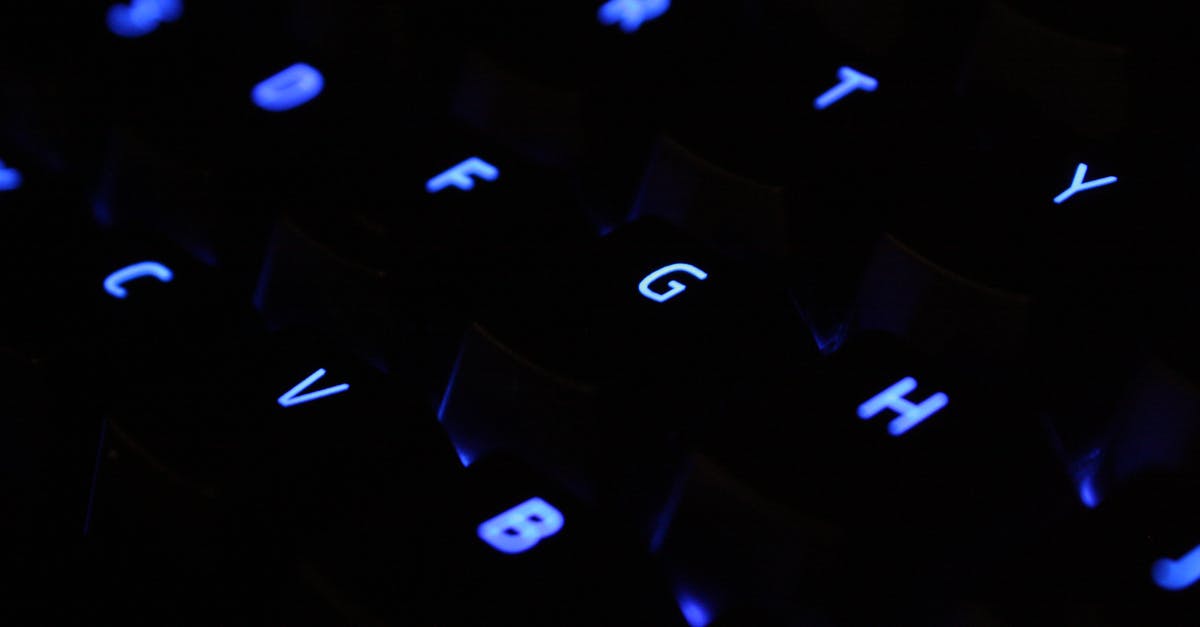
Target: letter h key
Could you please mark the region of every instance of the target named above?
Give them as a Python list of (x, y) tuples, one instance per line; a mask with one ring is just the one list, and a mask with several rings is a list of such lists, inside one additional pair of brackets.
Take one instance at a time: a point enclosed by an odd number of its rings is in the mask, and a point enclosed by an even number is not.
[(869, 420), (885, 409), (890, 409), (899, 415), (888, 424), (889, 433), (894, 436), (900, 436), (946, 406), (948, 402), (948, 396), (940, 391), (917, 404), (904, 397), (917, 387), (917, 381), (911, 377), (905, 377), (860, 405), (856, 411), (860, 419)]

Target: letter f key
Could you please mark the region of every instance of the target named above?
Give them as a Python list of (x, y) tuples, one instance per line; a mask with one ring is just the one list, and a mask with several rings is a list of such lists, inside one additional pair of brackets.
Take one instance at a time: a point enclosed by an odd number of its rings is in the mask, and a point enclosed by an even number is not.
[(487, 181), (495, 181), (499, 175), (499, 169), (477, 157), (471, 157), (429, 180), (426, 186), (427, 192), (431, 194), (437, 193), (450, 186), (466, 191), (473, 189), (474, 185), (473, 175)]

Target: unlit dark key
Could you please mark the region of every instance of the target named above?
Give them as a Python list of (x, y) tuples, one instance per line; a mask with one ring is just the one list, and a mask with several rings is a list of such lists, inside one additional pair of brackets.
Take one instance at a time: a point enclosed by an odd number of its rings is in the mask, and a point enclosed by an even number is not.
[(853, 329), (882, 331), (905, 339), (923, 350), (983, 371), (1010, 369), (1025, 353), (1030, 333), (1031, 300), (1027, 295), (1005, 291), (972, 281), (936, 265), (893, 237), (885, 234), (878, 240), (863, 272), (851, 312)]

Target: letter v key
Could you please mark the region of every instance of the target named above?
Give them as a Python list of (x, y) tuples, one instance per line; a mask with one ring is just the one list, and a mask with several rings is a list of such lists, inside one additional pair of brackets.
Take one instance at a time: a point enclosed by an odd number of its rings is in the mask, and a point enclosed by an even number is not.
[(300, 394), (311, 385), (326, 374), (326, 370), (322, 368), (317, 370), (304, 380), (278, 398), (277, 403), (284, 408), (289, 407), (343, 392), (349, 389), (349, 385), (344, 383), (305, 394)]

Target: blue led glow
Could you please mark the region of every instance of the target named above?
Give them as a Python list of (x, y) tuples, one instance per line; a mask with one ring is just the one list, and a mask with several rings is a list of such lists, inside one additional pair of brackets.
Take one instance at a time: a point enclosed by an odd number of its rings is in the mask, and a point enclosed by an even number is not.
[(871, 419), (885, 409), (890, 409), (900, 415), (889, 423), (888, 428), (890, 435), (900, 436), (949, 404), (947, 394), (937, 392), (917, 405), (903, 397), (917, 387), (917, 381), (911, 377), (905, 377), (859, 406), (857, 410), (858, 417), (865, 420)]
[(529, 550), (541, 540), (554, 535), (562, 529), (565, 520), (561, 512), (539, 497), (534, 497), (480, 524), (476, 530), (479, 538), (499, 551), (509, 554), (516, 554)]
[(1090, 475), (1083, 478), (1080, 482), (1078, 487), (1080, 500), (1087, 508), (1092, 509), (1096, 508), (1100, 502), (1100, 498), (1095, 486), (1095, 477)]
[(176, 21), (182, 16), (182, 0), (133, 0), (128, 4), (117, 4), (110, 7), (107, 13), (106, 20), (110, 31), (121, 37), (134, 38), (143, 36), (156, 30), (160, 23)]
[(468, 467), (474, 462), (474, 455), (473, 455), (465, 450), (456, 446), (455, 449), (461, 463), (464, 468)]
[(23, 181), (22, 175), (15, 169), (6, 166), (4, 162), (0, 160), (0, 192), (5, 191), (12, 191), (20, 188)]
[(705, 627), (712, 622), (711, 612), (701, 603), (693, 597), (685, 594), (679, 594), (677, 597), (677, 602), (681, 612), (690, 627)]
[(268, 111), (277, 112), (289, 110), (305, 104), (320, 94), (324, 86), (324, 76), (316, 69), (306, 63), (296, 63), (257, 84), (253, 89), (251, 96), (254, 103), (259, 107)]
[(153, 277), (166, 284), (173, 280), (173, 274), (171, 270), (158, 262), (147, 261), (130, 265), (114, 272), (105, 279), (103, 284), (106, 291), (115, 298), (123, 299), (127, 297), (128, 292), (124, 287), (125, 282), (144, 277)]
[(626, 33), (633, 33), (645, 22), (657, 18), (666, 12), (670, 6), (670, 0), (610, 0), (598, 9), (598, 18), (601, 23), (607, 26), (619, 24), (622, 31)]
[(468, 191), (474, 188), (473, 175), (490, 182), (498, 179), (499, 169), (477, 157), (471, 157), (429, 180), (426, 185), (427, 192), (431, 194), (439, 192), (447, 187), (452, 186), (464, 191)]
[(649, 549), (652, 554), (657, 554), (661, 548), (671, 527), (693, 469), (689, 468), (686, 471), (676, 473), (671, 490), (656, 518), (655, 528), (649, 544)]
[(685, 263), (674, 263), (655, 270), (641, 280), (638, 287), (640, 293), (645, 297), (660, 303), (675, 297), (686, 289), (685, 285), (672, 279), (667, 282), (668, 291), (658, 292), (651, 289), (651, 284), (666, 275), (677, 272), (681, 272), (689, 274), (700, 280), (704, 280), (708, 277), (707, 273), (693, 265)]
[(1155, 583), (1163, 589), (1175, 591), (1182, 590), (1191, 586), (1200, 580), (1200, 546), (1197, 546), (1178, 560), (1173, 560), (1166, 558), (1156, 560), (1152, 566), (1152, 577)]
[(1061, 204), (1078, 192), (1112, 184), (1118, 181), (1117, 176), (1109, 176), (1091, 181), (1085, 182), (1084, 178), (1087, 172), (1088, 166), (1083, 163), (1078, 163), (1072, 183), (1067, 189), (1054, 198), (1055, 204)]
[(1076, 484), (1080, 500), (1085, 507), (1092, 509), (1097, 508), (1104, 497), (1097, 482), (1096, 477), (1100, 467), (1101, 448), (1093, 448), (1071, 465), (1071, 472)]
[(83, 535), (86, 536), (89, 534), (94, 507), (100, 469), (103, 457), (103, 453), (107, 429), (107, 419), (101, 419), (101, 425), (94, 462), (87, 502), (83, 527)]
[(460, 347), (453, 366), (436, 413), (439, 422), (444, 420), (445, 413), (450, 401), (457, 379), (458, 373), (462, 362), (465, 346)]
[(817, 110), (823, 110), (835, 103), (854, 91), (859, 89), (869, 92), (875, 91), (878, 86), (878, 80), (847, 66), (841, 66), (838, 71), (839, 83), (815, 99), (814, 106)]
[(278, 404), (285, 408), (305, 403), (332, 395), (344, 392), (349, 389), (349, 385), (345, 383), (305, 394), (300, 394), (307, 388), (326, 374), (326, 370), (322, 368), (317, 370), (304, 380), (295, 386), (277, 399)]

